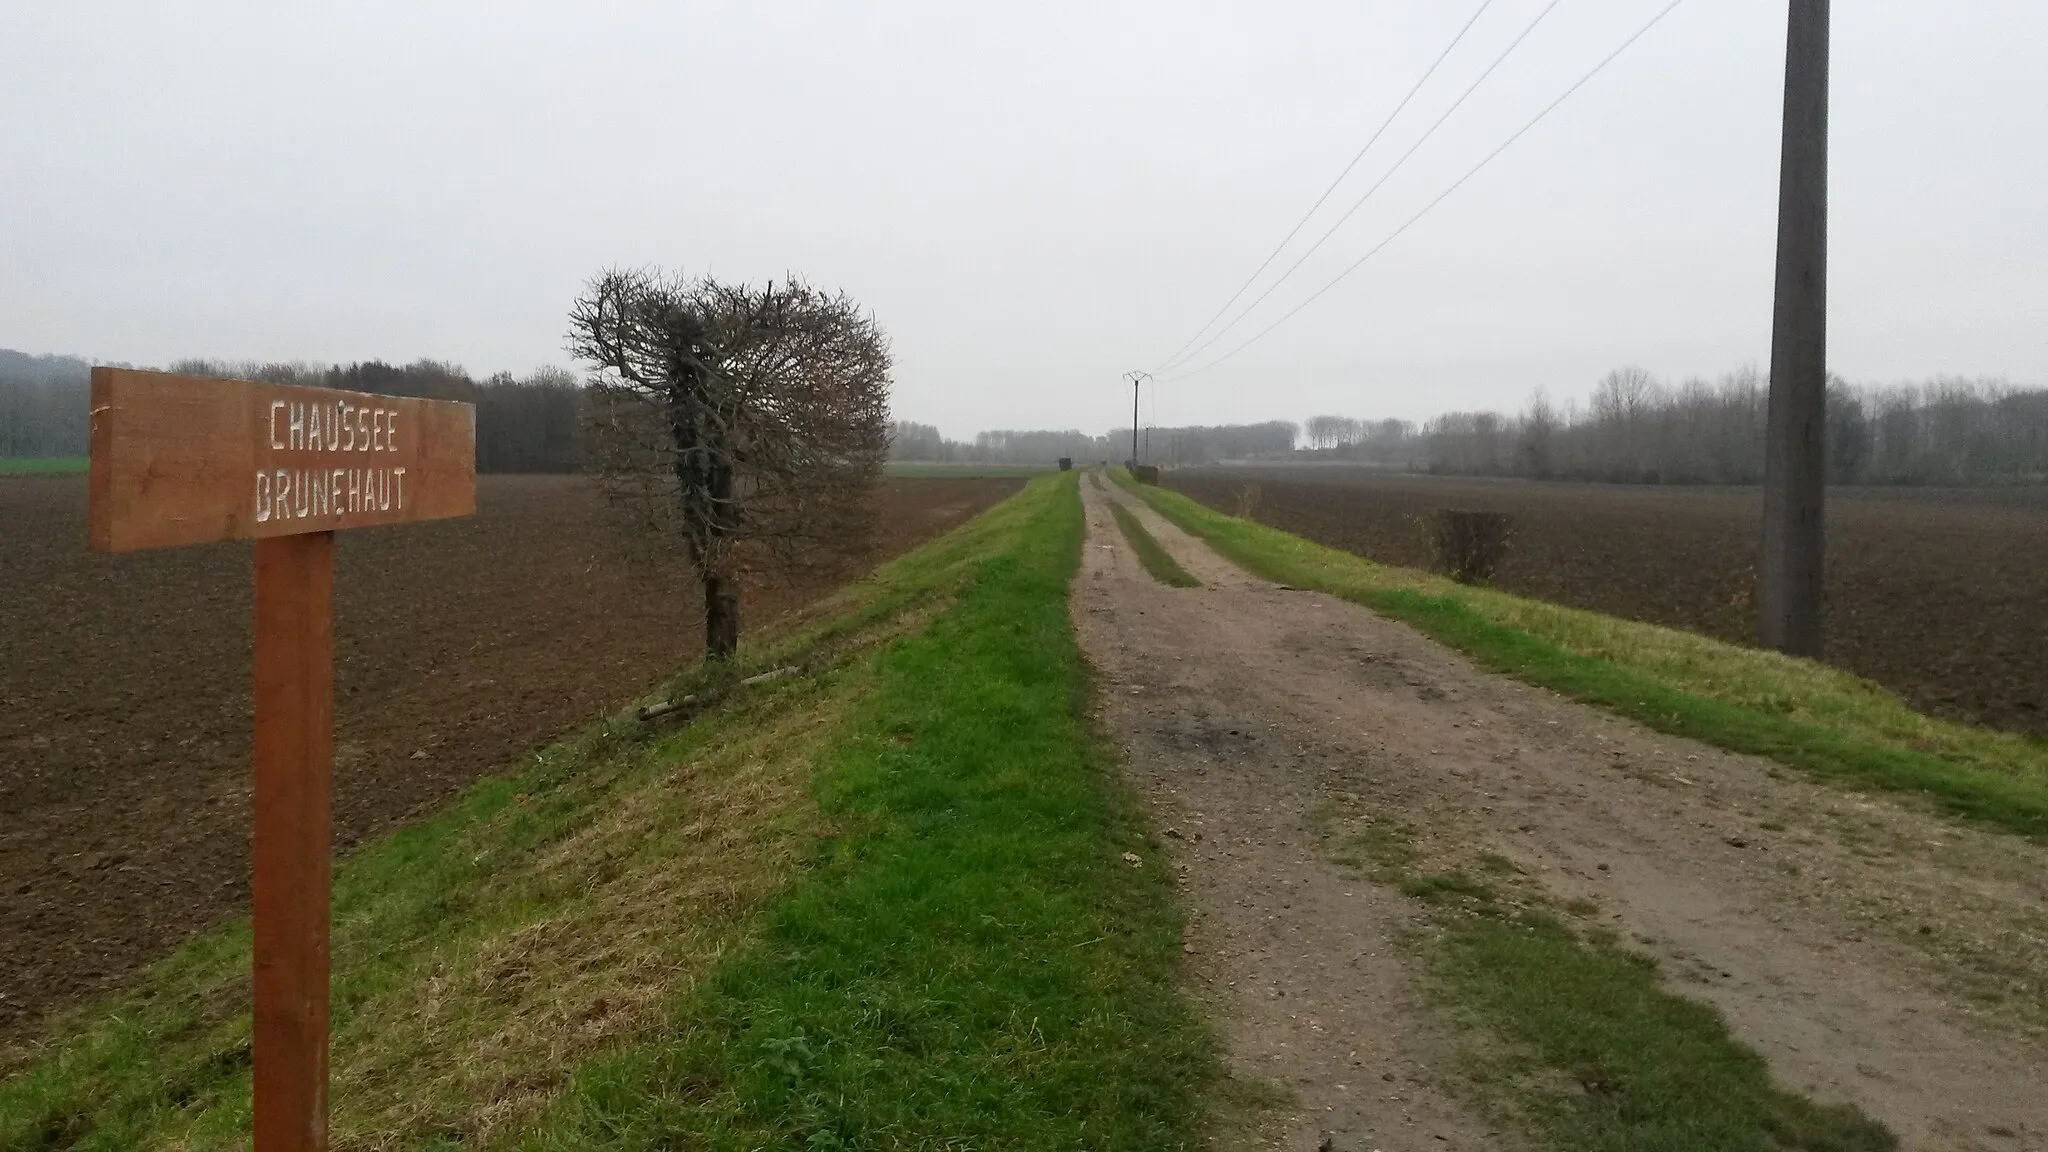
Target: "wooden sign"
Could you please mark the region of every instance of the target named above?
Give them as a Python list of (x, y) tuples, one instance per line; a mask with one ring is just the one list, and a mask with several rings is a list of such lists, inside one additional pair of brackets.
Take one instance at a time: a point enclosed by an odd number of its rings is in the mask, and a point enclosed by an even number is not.
[(97, 367), (92, 375), (90, 500), (91, 544), (97, 551), (116, 552), (463, 516), (475, 513), (474, 407), (465, 404)]
[(89, 536), (94, 550), (116, 552), (249, 538), (255, 542), (255, 709), (253, 819), (253, 1012), (254, 1146), (257, 1152), (316, 1152), (326, 1148), (331, 852), (333, 530), (468, 515), (475, 510), (474, 408), (470, 405), (98, 367), (92, 373)]

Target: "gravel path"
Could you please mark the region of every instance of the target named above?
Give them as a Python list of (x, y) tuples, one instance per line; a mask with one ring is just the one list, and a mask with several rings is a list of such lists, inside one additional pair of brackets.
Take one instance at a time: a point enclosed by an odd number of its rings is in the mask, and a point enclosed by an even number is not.
[[(1323, 832), (1366, 817), (1412, 826), (1424, 861), (1501, 855), (1560, 901), (1587, 899), (1630, 945), (1655, 958), (1674, 990), (1713, 1003), (1785, 1085), (1823, 1101), (1852, 1101), (1893, 1128), (1910, 1149), (2048, 1149), (2048, 1055), (2040, 990), (2048, 963), (2048, 849), (2007, 835), (1970, 829), (1905, 805), (1812, 785), (1768, 763), (1649, 732), (1541, 690), (1479, 671), (1461, 656), (1356, 605), (1250, 578), (1119, 491), (1083, 484), (1089, 539), (1072, 606), (1084, 647), (1102, 675), (1103, 722), (1126, 751), (1127, 769), (1169, 837), (1191, 909), (1196, 994), (1216, 1006), (1234, 1072), (1286, 1085), (1300, 1105), (1281, 1147), (1353, 1149), (1517, 1147), (1464, 1102), (1446, 1066), (1450, 1040), (1420, 1001), (1403, 935), (1422, 927), (1408, 901), (1330, 860)], [(1206, 587), (1170, 590), (1144, 574), (1107, 512), (1111, 498), (1136, 506), (1155, 536)]]

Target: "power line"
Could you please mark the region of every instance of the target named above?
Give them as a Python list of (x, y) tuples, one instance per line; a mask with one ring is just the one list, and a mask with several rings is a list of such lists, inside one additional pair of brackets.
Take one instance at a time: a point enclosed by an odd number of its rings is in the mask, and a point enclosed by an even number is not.
[(1551, 0), (1506, 48), (1375, 183), (1311, 246), (1234, 319), (1215, 332), (1191, 354), (1191, 358), (1214, 344), (1253, 312), (1368, 201), (1383, 186), (1402, 168), (1405, 164), (1520, 45), (1563, 0)]
[(1478, 8), (1367, 141), (1273, 250), (1223, 305), (1178, 349), (1154, 370), (1166, 371), (1219, 319), (1231, 308), (1274, 261), (1341, 184), (1412, 100), (1494, 1), (1483, 0)]
[(1283, 324), (1331, 289), (1387, 246), (1456, 191), (1598, 74), (1680, 5), (1684, 0), (1672, 0), (1669, 4), (1536, 115), (1439, 195), (1336, 276), (1271, 324), (1218, 358), (1193, 370), (1166, 378), (1167, 382), (1187, 378), (1213, 368), (1234, 356)]

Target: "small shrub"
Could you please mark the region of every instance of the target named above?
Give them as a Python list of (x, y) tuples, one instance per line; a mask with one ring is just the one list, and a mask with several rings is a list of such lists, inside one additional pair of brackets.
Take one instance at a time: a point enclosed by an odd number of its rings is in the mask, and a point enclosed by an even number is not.
[(1444, 510), (1437, 513), (1433, 523), (1433, 541), (1438, 564), (1445, 573), (1460, 584), (1479, 584), (1491, 580), (1508, 551), (1512, 532), (1512, 521), (1506, 513), (1452, 510)]
[(1255, 484), (1249, 484), (1238, 489), (1236, 493), (1236, 517), (1246, 520), (1256, 520), (1262, 497), (1261, 488)]

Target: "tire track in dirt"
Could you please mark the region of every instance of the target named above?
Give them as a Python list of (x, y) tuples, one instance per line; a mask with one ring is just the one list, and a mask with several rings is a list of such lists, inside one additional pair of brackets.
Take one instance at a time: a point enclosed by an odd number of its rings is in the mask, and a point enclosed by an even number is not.
[[(1073, 607), (1084, 646), (1104, 676), (1104, 722), (1126, 747), (1130, 773), (1180, 839), (1202, 995), (1219, 1006), (1234, 1071), (1284, 1081), (1299, 1097), (1302, 1117), (1285, 1146), (1311, 1149), (1326, 1129), (1337, 1148), (1476, 1147), (1505, 1142), (1445, 1091), (1447, 1042), (1418, 1004), (1399, 937), (1419, 926), (1406, 902), (1328, 861), (1317, 832), (1365, 816), (1413, 825), (1422, 855), (1499, 853), (1561, 900), (1597, 901), (1603, 922), (1658, 963), (1669, 987), (1718, 1006), (1737, 1037), (1767, 1057), (1779, 1082), (1824, 1102), (1851, 1101), (1892, 1127), (1912, 1149), (2048, 1149), (2048, 1053), (2038, 992), (2048, 960), (2048, 850), (2009, 836), (1964, 827), (1891, 800), (1865, 798), (1793, 779), (1773, 765), (1645, 731), (1540, 690), (1488, 674), (1409, 629), (1350, 604), (1252, 579), (1126, 496), (1084, 488), (1091, 536)], [(1206, 588), (1177, 591), (1150, 582), (1124, 548), (1105, 508), (1110, 498), (1135, 505), (1157, 538)]]
[[(1447, 1038), (1421, 1004), (1406, 971), (1400, 936), (1422, 926), (1405, 899), (1342, 872), (1324, 858), (1311, 819), (1349, 750), (1273, 707), (1265, 684), (1247, 683), (1245, 665), (1205, 631), (1213, 617), (1258, 591), (1251, 580), (1210, 556), (1168, 546), (1205, 587), (1173, 590), (1147, 576), (1110, 517), (1107, 495), (1083, 484), (1088, 534), (1082, 571), (1074, 586), (1073, 611), (1084, 648), (1102, 676), (1102, 720), (1122, 746), (1129, 774), (1173, 844), (1191, 914), (1188, 934), (1197, 995), (1222, 1023), (1229, 1071), (1235, 1078), (1266, 1082), (1292, 1093), (1299, 1108), (1280, 1139), (1285, 1149), (1316, 1149), (1326, 1134), (1337, 1151), (1510, 1147), (1483, 1118), (1441, 1089), (1433, 1069), (1449, 1055)], [(1166, 542), (1155, 517), (1147, 525)]]

